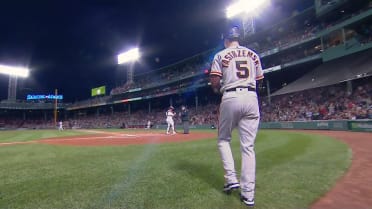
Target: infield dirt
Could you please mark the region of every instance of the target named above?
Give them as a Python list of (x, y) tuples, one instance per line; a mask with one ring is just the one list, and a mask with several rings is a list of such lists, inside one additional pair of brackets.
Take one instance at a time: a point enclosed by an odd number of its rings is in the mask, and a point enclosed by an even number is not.
[(195, 132), (188, 134), (179, 134), (169, 135), (161, 133), (152, 133), (148, 132), (140, 133), (109, 133), (99, 133), (98, 134), (82, 136), (66, 137), (39, 140), (36, 142), (40, 143), (44, 143), (58, 145), (86, 146), (119, 146), (145, 144), (169, 143), (174, 142), (184, 142), (189, 141), (200, 140), (210, 138), (215, 138), (218, 136), (214, 133), (200, 132)]
[(340, 178), (331, 190), (313, 204), (312, 204), (310, 208), (315, 209), (321, 209), (325, 208), (329, 209), (352, 208), (372, 208), (372, 137), (371, 133), (336, 131), (300, 131), (307, 133), (325, 135), (339, 140), (347, 144), (352, 149), (352, 162), (350, 168), (344, 176)]

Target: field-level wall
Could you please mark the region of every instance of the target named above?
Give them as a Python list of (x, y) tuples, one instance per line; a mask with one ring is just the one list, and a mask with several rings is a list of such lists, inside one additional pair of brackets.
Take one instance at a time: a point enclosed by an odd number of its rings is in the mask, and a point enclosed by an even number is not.
[(302, 121), (280, 122), (264, 122), (260, 124), (260, 128), (263, 129), (292, 129), (313, 130), (336, 130), (351, 131), (355, 131), (372, 132), (372, 120), (337, 120), (327, 121), (323, 120), (325, 121)]

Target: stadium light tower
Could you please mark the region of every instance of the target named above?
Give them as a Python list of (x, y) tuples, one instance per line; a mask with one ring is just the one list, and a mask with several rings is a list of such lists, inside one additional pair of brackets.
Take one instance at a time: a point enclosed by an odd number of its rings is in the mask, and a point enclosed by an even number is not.
[(5, 74), (12, 76), (28, 77), (29, 73), (29, 69), (21, 67), (16, 67), (4, 65), (0, 65), (0, 73)]
[(258, 11), (263, 8), (263, 6), (269, 2), (269, 0), (240, 0), (235, 3), (231, 5), (226, 8), (226, 17), (229, 19), (233, 18), (238, 15), (242, 15), (241, 17), (242, 21), (243, 33), (244, 37), (246, 37), (246, 35), (255, 33), (254, 16), (254, 14)]
[[(121, 65), (127, 63), (129, 63), (137, 61), (140, 57), (141, 56), (139, 50), (139, 48), (134, 48), (120, 54), (117, 56), (118, 60), (118, 64)], [(131, 67), (130, 66), (127, 70), (127, 84), (129, 84), (133, 83), (133, 68)]]
[(23, 77), (25, 78), (29, 76), (29, 69), (21, 67), (17, 67), (4, 65), (0, 65), (0, 73), (3, 74), (9, 75), (8, 92), (8, 100), (16, 100), (17, 85), (17, 81), (18, 77)]

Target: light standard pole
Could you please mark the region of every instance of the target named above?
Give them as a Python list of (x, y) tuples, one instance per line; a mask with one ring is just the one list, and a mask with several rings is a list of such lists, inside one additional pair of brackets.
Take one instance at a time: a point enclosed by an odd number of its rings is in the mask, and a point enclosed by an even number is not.
[[(120, 54), (117, 56), (119, 65), (122, 65), (126, 63), (131, 63), (137, 61), (140, 57), (141, 56), (138, 48), (134, 48)], [(127, 80), (126, 84), (131, 84), (134, 82), (133, 79), (133, 67), (129, 66), (129, 67), (127, 70)], [(129, 102), (128, 104), (128, 110), (129, 116), (131, 113), (131, 107)]]

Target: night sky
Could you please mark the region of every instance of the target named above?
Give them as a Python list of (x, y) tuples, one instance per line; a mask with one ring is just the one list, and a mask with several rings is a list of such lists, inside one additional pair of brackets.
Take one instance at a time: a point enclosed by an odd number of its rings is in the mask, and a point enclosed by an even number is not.
[[(8, 65), (28, 66), (32, 71), (30, 76), (26, 79), (19, 79), (17, 99), (25, 99), (26, 93), (41, 94), (50, 94), (57, 88), (60, 94), (64, 95), (66, 103), (90, 98), (90, 88), (104, 85), (108, 86), (108, 91), (125, 80), (125, 71), (117, 65), (116, 55), (137, 45), (141, 50), (143, 58), (134, 66), (136, 72), (144, 72), (160, 68), (209, 49), (216, 47), (220, 42), (220, 34), (226, 26), (234, 23), (228, 22), (225, 17), (225, 7), (234, 1), (226, 0), (189, 0), (185, 1), (169, 0), (156, 1), (152, 0), (88, 0), (84, 1), (72, 0), (55, 1), (51, 0), (0, 0), (0, 63)], [(280, 18), (302, 9), (312, 4), (314, 0), (272, 0), (272, 4), (266, 11), (259, 14), (258, 27), (266, 26), (274, 23)], [(0, 101), (7, 98), (8, 76), (0, 74)]]

